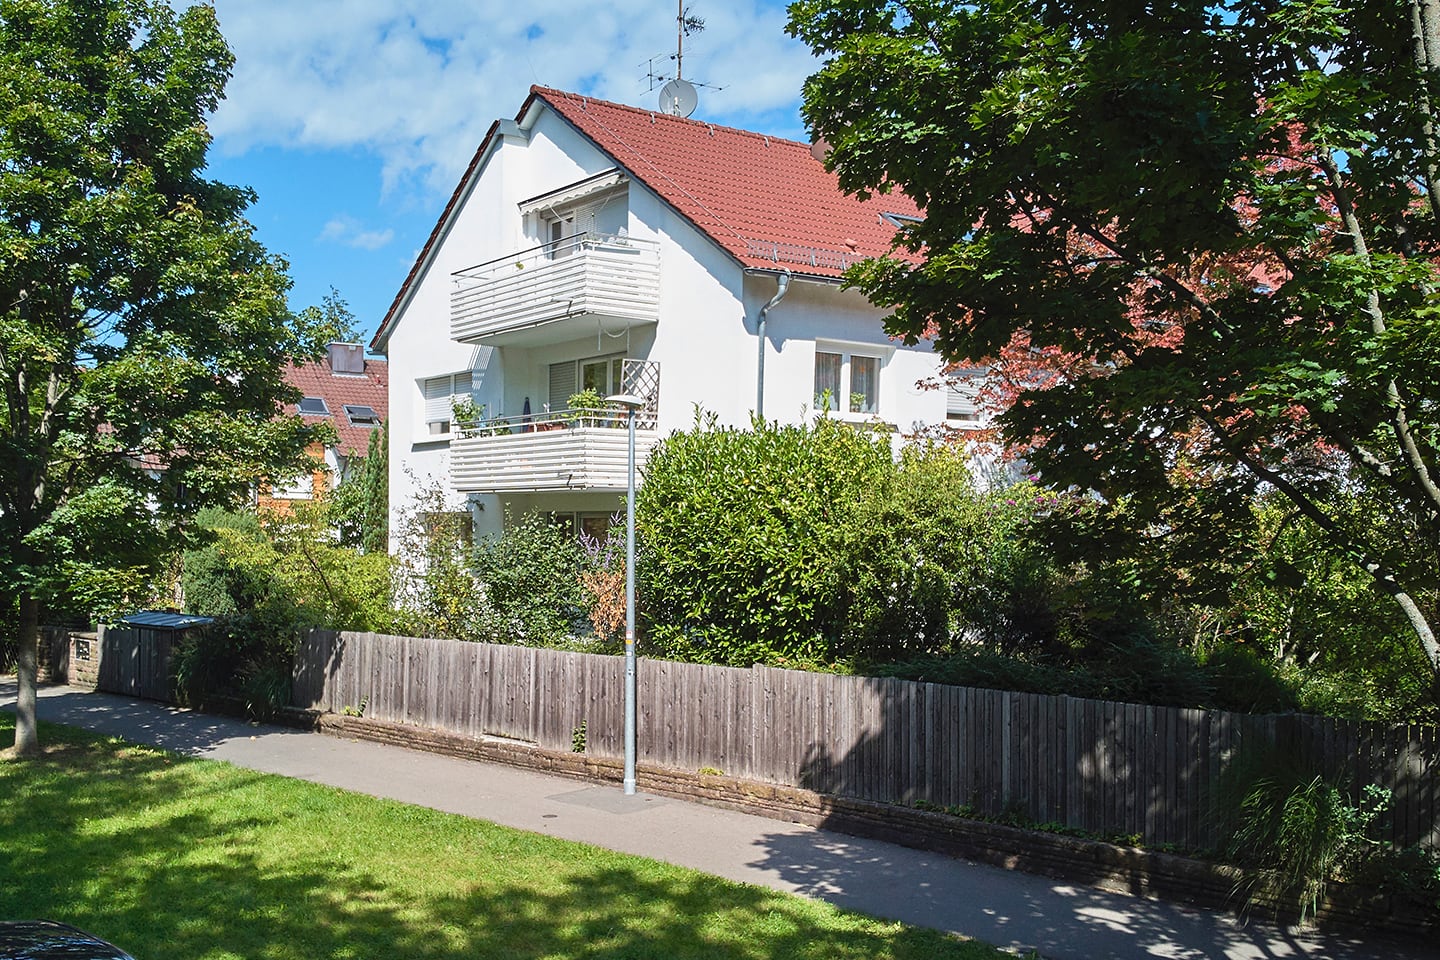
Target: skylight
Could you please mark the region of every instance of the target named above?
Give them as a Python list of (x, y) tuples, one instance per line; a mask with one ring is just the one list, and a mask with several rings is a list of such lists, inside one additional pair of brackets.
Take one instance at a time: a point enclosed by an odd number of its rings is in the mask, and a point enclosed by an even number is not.
[(880, 214), (882, 219), (898, 229), (906, 226), (923, 222), (923, 217), (913, 215), (890, 212), (884, 212)]
[(377, 413), (372, 407), (365, 405), (357, 405), (345, 404), (344, 409), (351, 425), (376, 427), (380, 425), (380, 419)]
[(303, 415), (324, 416), (328, 416), (330, 412), (323, 397), (304, 397), (298, 405), (298, 412)]

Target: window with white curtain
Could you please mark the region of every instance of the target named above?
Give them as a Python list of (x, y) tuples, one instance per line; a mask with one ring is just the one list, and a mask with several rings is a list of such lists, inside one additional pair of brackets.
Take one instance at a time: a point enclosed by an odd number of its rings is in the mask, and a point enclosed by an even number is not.
[(864, 416), (878, 415), (879, 410), (879, 384), (883, 358), (877, 355), (836, 345), (821, 344), (817, 344), (815, 359), (814, 394), (815, 409)]

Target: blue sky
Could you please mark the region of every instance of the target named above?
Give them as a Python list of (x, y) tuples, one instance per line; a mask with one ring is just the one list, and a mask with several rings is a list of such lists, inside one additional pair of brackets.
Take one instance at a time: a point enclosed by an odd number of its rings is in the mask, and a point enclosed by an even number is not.
[[(215, 0), (221, 26), (237, 58), (226, 101), (212, 118), (211, 177), (255, 188), (260, 198), (248, 213), (262, 242), (291, 262), (293, 308), (318, 302), (333, 286), (349, 304), (367, 340), (379, 323), (478, 143), (494, 118), (513, 116), (534, 83), (650, 108), (657, 101), (646, 71), (674, 75), (675, 0), (527, 0), (433, 0), (424, 4), (383, 0)], [(721, 4), (691, 0), (688, 11), (705, 19), (707, 28), (685, 40), (684, 77), (704, 84), (695, 118), (797, 139), (805, 136), (798, 114), (800, 85), (815, 65), (804, 46), (784, 35), (784, 3), (777, 0), (736, 0)]]

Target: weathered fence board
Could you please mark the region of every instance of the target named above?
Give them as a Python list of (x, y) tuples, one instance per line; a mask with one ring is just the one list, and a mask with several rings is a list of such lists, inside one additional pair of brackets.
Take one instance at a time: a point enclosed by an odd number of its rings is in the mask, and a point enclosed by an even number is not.
[[(1203, 849), (1215, 842), (1211, 806), (1222, 775), (1244, 745), (1268, 744), (1358, 791), (1369, 782), (1389, 787), (1395, 800), (1382, 828), (1394, 842), (1440, 845), (1440, 770), (1435, 727), (1377, 725), (1301, 715), (1253, 716), (762, 668), (743, 669), (641, 660), (637, 680), (638, 754), (642, 761), (684, 769), (716, 768), (728, 774), (876, 801), (966, 806), (988, 815), (1015, 814), (1099, 833), (1140, 836), (1149, 841)], [(315, 630), (298, 653), (293, 694), (296, 705), (333, 711), (365, 707), (365, 715), (468, 735), (513, 738), (564, 751), (583, 738), (586, 751), (615, 758), (623, 754), (623, 658), (527, 648)], [(117, 657), (114, 684), (124, 684), (132, 666)]]

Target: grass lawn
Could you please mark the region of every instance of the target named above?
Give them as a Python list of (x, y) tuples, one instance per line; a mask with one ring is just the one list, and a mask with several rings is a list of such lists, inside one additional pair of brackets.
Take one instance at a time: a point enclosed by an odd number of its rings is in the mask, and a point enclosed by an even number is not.
[[(50, 918), (70, 922), (115, 942), (142, 960), (364, 958), (737, 958), (896, 958), (900, 960), (975, 960), (1009, 956), (989, 946), (848, 913), (821, 903), (710, 877), (690, 870), (420, 808), (129, 744), (64, 727), (41, 725), (47, 755), (35, 761), (0, 760), (0, 919)], [(14, 717), (0, 712), (0, 744), (13, 742)]]

